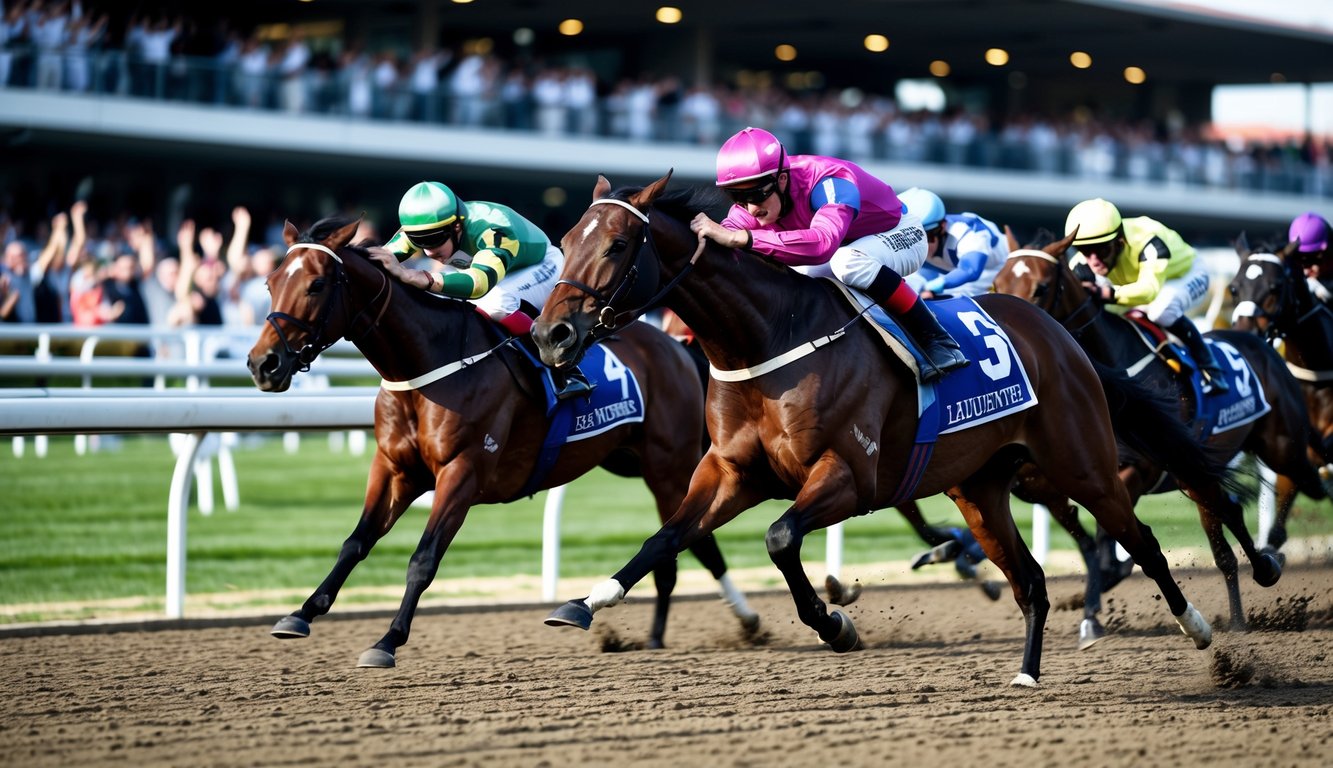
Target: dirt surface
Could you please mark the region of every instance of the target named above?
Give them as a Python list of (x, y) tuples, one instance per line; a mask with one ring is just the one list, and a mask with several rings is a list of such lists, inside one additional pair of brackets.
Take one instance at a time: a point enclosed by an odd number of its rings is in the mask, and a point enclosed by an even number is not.
[(1212, 648), (1200, 652), (1180, 633), (1150, 583), (1139, 573), (1110, 594), (1105, 621), (1112, 635), (1089, 651), (1075, 651), (1077, 578), (1051, 579), (1052, 604), (1040, 688), (1010, 688), (1021, 658), (1022, 620), (1008, 593), (995, 603), (967, 584), (869, 588), (850, 609), (866, 649), (841, 656), (825, 649), (799, 621), (785, 592), (751, 597), (765, 622), (761, 643), (745, 642), (734, 619), (716, 598), (679, 601), (664, 650), (618, 652), (646, 636), (650, 605), (645, 596), (599, 613), (591, 633), (543, 626), (548, 607), (434, 612), (420, 616), (394, 670), (356, 670), (357, 655), (386, 631), (387, 618), (323, 619), (307, 640), (279, 641), (267, 635), (274, 616), (210, 628), (0, 638), (0, 766), (143, 765), (715, 766), (834, 765), (1333, 765), (1333, 568), (1292, 566), (1274, 588), (1243, 587), (1253, 625), (1261, 631), (1226, 632), (1224, 592), (1215, 571), (1178, 571), (1183, 588), (1217, 630)]

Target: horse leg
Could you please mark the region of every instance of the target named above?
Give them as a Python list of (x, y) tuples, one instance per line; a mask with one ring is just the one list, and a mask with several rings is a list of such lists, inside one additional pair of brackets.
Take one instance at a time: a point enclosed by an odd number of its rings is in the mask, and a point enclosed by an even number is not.
[(1066, 498), (1048, 505), (1053, 519), (1071, 535), (1085, 564), (1085, 590), (1083, 602), (1083, 617), (1078, 630), (1078, 650), (1085, 650), (1105, 637), (1105, 631), (1097, 616), (1102, 609), (1103, 579), (1095, 540), (1078, 521), (1078, 508), (1069, 503)]
[(404, 597), (387, 633), (375, 644), (362, 653), (358, 661), (358, 667), (393, 667), (396, 663), (396, 650), (407, 643), (413, 618), (421, 597), (432, 582), (447, 549), (463, 523), (476, 492), (476, 476), (473, 468), (456, 459), (437, 479), (433, 506), (424, 532), (409, 562)]
[(652, 572), (656, 591), (656, 596), (653, 621), (647, 647), (651, 649), (659, 649), (664, 648), (664, 637), (671, 598), (677, 582), (678, 568), (676, 560), (667, 560), (656, 566)]
[(701, 461), (691, 480), (689, 490), (679, 508), (657, 533), (646, 539), (638, 553), (612, 577), (594, 586), (587, 597), (570, 601), (554, 610), (544, 621), (548, 626), (574, 626), (585, 630), (590, 629), (595, 611), (619, 604), (629, 590), (660, 563), (674, 558), (682, 551), (747, 509), (766, 499), (757, 489), (741, 483), (740, 474), (730, 463), (710, 450)]
[(992, 563), (1005, 574), (1025, 621), (1025, 644), (1020, 673), (1010, 682), (1012, 686), (1036, 687), (1039, 676), (1045, 624), (1049, 609), (1044, 573), (1023, 540), (1010, 512), (1009, 501), (1010, 484), (1014, 468), (1012, 460), (1004, 455), (997, 455), (980, 470), (958, 486), (946, 492), (959, 508), (976, 538)]
[(1237, 584), (1233, 593), (1231, 582), (1236, 580), (1236, 559), (1225, 539), (1221, 526), (1225, 526), (1232, 534), (1251, 563), (1254, 581), (1264, 587), (1275, 585), (1281, 576), (1281, 566), (1275, 556), (1258, 550), (1245, 524), (1242, 507), (1218, 486), (1201, 489), (1184, 489), (1185, 493), (1199, 506), (1202, 521), (1215, 557), (1215, 561), (1228, 580), (1228, 593), (1234, 597), (1231, 605), (1233, 626), (1238, 618), (1243, 626), (1244, 616), (1239, 607), (1239, 588)]
[(297, 611), (277, 622), (271, 630), (273, 636), (282, 639), (304, 638), (310, 635), (310, 622), (330, 610), (340, 590), (357, 564), (367, 557), (372, 548), (392, 527), (409, 505), (420, 493), (404, 474), (397, 472), (382, 454), (377, 452), (369, 472), (365, 502), (360, 520), (352, 533), (344, 542), (331, 571)]
[(752, 635), (758, 631), (760, 624), (760, 617), (749, 605), (744, 594), (734, 583), (728, 574), (726, 564), (715, 537), (709, 533), (688, 548), (717, 581), (720, 595), (723, 601), (740, 622), (743, 630), (748, 635)]
[(854, 480), (847, 465), (831, 454), (817, 462), (791, 507), (767, 529), (766, 544), (770, 558), (785, 578), (802, 622), (816, 631), (819, 637), (838, 653), (847, 652), (859, 647), (859, 639), (851, 619), (841, 612), (830, 613), (809, 580), (800, 559), (800, 550), (805, 534), (849, 518), (857, 508)]
[(1238, 561), (1225, 537), (1222, 524), (1218, 516), (1204, 504), (1198, 504), (1200, 519), (1214, 557), (1214, 562), (1223, 575), (1227, 593), (1230, 612), (1230, 629), (1241, 632), (1248, 627), (1241, 602), (1238, 569)]

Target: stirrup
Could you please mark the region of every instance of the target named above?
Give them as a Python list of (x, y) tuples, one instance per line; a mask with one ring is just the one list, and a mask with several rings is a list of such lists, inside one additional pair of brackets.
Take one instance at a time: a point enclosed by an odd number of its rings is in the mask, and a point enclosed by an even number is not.
[(555, 393), (556, 400), (561, 401), (578, 396), (587, 396), (593, 391), (593, 387), (580, 372), (576, 371), (565, 376), (564, 386)]
[(1200, 368), (1202, 383), (1202, 391), (1206, 394), (1222, 394), (1230, 391), (1230, 386), (1225, 376), (1220, 369)]

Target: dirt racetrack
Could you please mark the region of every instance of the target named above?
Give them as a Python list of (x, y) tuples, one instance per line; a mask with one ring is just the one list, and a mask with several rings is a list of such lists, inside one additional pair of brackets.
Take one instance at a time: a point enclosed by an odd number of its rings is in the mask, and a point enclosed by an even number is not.
[(1066, 576), (1049, 582), (1053, 602), (1040, 688), (1010, 689), (1022, 652), (1022, 621), (1008, 593), (995, 603), (967, 584), (870, 588), (850, 609), (867, 649), (841, 656), (826, 650), (798, 621), (785, 592), (752, 597), (766, 624), (766, 643), (742, 643), (736, 623), (717, 599), (678, 601), (665, 650), (611, 653), (646, 635), (650, 587), (626, 605), (601, 611), (591, 632), (545, 627), (546, 607), (434, 612), (420, 615), (394, 670), (356, 670), (357, 654), (385, 632), (387, 618), (323, 619), (306, 641), (277, 641), (267, 634), (272, 618), (208, 628), (0, 638), (0, 766), (232, 766), (236, 765), (613, 766), (1154, 765), (1333, 765), (1333, 569), (1323, 566), (1290, 567), (1277, 587), (1261, 591), (1243, 572), (1246, 603), (1258, 631), (1230, 634), (1220, 625), (1226, 606), (1219, 575), (1210, 569), (1177, 572), (1186, 593), (1215, 625), (1214, 647), (1200, 652), (1179, 631), (1141, 573), (1114, 590), (1105, 617), (1111, 636), (1087, 652), (1073, 650), (1080, 581)]

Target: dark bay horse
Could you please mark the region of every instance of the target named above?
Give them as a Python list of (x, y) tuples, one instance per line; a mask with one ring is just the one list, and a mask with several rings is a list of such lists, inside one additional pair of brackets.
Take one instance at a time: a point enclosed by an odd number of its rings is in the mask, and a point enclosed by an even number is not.
[[(302, 236), (289, 221), (284, 232), (290, 255), (268, 278), (273, 310), (247, 361), (258, 389), (279, 392), (288, 388), (294, 375), (341, 337), (351, 339), (386, 382), (408, 382), (417, 386), (380, 389), (375, 406), (376, 452), (371, 465), (361, 519), (341, 550), (331, 572), (298, 611), (278, 622), (271, 632), (279, 638), (308, 637), (310, 621), (328, 612), (351, 571), (419, 496), (433, 489), (434, 499), (424, 532), (409, 564), (405, 596), (387, 634), (360, 657), (359, 666), (394, 667), (396, 650), (407, 642), (414, 612), (471, 506), (510, 501), (520, 494), (565, 484), (599, 465), (620, 476), (643, 476), (663, 521), (679, 506), (704, 445), (702, 388), (693, 363), (672, 339), (646, 323), (629, 324), (606, 342), (643, 388), (643, 421), (627, 423), (565, 445), (537, 488), (528, 488), (549, 426), (539, 373), (471, 303), (447, 299), (403, 286), (366, 258), (364, 249), (351, 245), (359, 220), (325, 219)], [(692, 550), (722, 584), (723, 593), (748, 631), (758, 629), (758, 619), (731, 583), (715, 540), (701, 539)], [(650, 644), (660, 647), (676, 575), (675, 563), (662, 562), (655, 573), (658, 597)]]
[[(562, 367), (578, 360), (589, 344), (660, 301), (692, 328), (713, 367), (731, 373), (710, 382), (707, 400), (708, 430), (712, 441), (679, 508), (614, 577), (597, 585), (586, 599), (572, 600), (548, 617), (547, 624), (590, 628), (594, 611), (615, 604), (653, 568), (754, 505), (775, 497), (795, 502), (767, 531), (766, 547), (792, 593), (800, 619), (837, 652), (853, 650), (860, 641), (847, 615), (829, 611), (805, 574), (799, 554), (808, 533), (888, 505), (907, 471), (916, 428), (916, 377), (857, 316), (832, 283), (803, 276), (772, 261), (695, 240), (688, 223), (702, 205), (664, 193), (670, 174), (644, 188), (611, 191), (607, 179), (599, 177), (590, 208), (562, 240), (567, 264), (533, 331), (545, 363)], [(961, 432), (941, 435), (912, 495), (918, 498), (944, 492), (954, 500), (990, 559), (1004, 572), (1025, 618), (1026, 636), (1021, 670), (1013, 685), (1035, 686), (1039, 677), (1044, 626), (1049, 608), (1044, 576), (1014, 524), (1007, 502), (1016, 467), (1031, 459), (1070, 496), (1084, 503), (1157, 583), (1179, 625), (1200, 649), (1211, 643), (1211, 628), (1181, 592), (1151, 531), (1134, 517), (1129, 495), (1117, 473), (1117, 457), (1103, 381), (1085, 355), (1047, 314), (1012, 297), (988, 296), (978, 300), (1012, 342), (1037, 394), (1039, 404)], [(1012, 364), (1007, 350), (985, 364)]]
[[(1288, 369), (1299, 382), (1311, 419), (1313, 430), (1310, 458), (1318, 466), (1326, 494), (1333, 495), (1333, 311), (1313, 296), (1301, 267), (1295, 258), (1297, 243), (1293, 242), (1280, 249), (1256, 251), (1251, 248), (1247, 237), (1242, 234), (1235, 246), (1241, 261), (1240, 268), (1228, 287), (1235, 302), (1231, 326), (1238, 331), (1257, 333), (1271, 340), (1281, 339)], [(1279, 517), (1269, 537), (1269, 544), (1280, 547), (1286, 536), (1284, 515)], [(1297, 490), (1288, 478), (1279, 477), (1277, 492), (1279, 500), (1293, 496)], [(1279, 503), (1279, 510), (1289, 510), (1290, 504)]]
[[(1150, 353), (1129, 320), (1105, 310), (1089, 294), (1063, 257), (1072, 242), (1072, 236), (1035, 248), (1015, 248), (994, 282), (996, 291), (1019, 297), (1041, 308), (1061, 323), (1093, 360), (1121, 370), (1134, 371), (1134, 377), (1153, 389), (1170, 393), (1179, 404), (1178, 418), (1192, 424), (1196, 397), (1190, 385), (1163, 359)], [(1272, 410), (1247, 424), (1206, 437), (1213, 454), (1226, 460), (1241, 452), (1252, 453), (1279, 473), (1293, 478), (1303, 488), (1317, 487), (1317, 479), (1305, 456), (1306, 437), (1305, 408), (1294, 382), (1272, 350), (1257, 338), (1229, 331), (1212, 331), (1205, 336), (1227, 342), (1251, 367)], [(1223, 485), (1176, 482), (1160, 464), (1142, 455), (1125, 455), (1121, 473), (1134, 500), (1143, 494), (1180, 489), (1196, 504), (1216, 565), (1225, 577), (1232, 628), (1244, 628), (1247, 624), (1240, 597), (1237, 559), (1222, 530), (1230, 530), (1251, 563), (1255, 582), (1270, 587), (1280, 577), (1280, 564), (1273, 553), (1258, 551), (1245, 525), (1242, 508)], [(1052, 509), (1062, 508), (1060, 500), (1051, 500)]]

